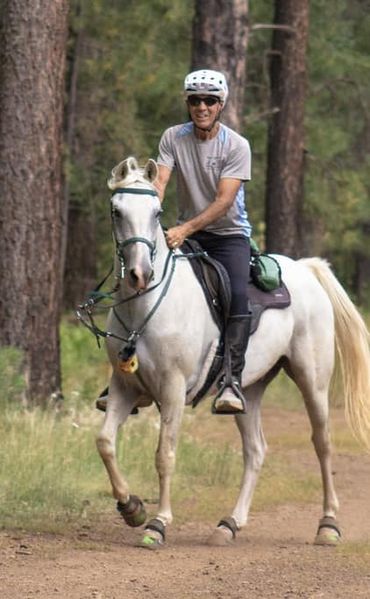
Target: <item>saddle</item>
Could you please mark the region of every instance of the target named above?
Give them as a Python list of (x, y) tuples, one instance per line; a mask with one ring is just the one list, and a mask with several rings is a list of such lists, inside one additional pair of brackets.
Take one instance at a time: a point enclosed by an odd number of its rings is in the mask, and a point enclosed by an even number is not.
[[(220, 340), (207, 376), (203, 384), (192, 401), (193, 408), (203, 399), (216, 380), (222, 369), (224, 358), (224, 334), (230, 309), (231, 297), (231, 288), (228, 273), (221, 263), (209, 257), (207, 253), (203, 251), (199, 243), (194, 240), (186, 240), (180, 248), (184, 255), (189, 256), (189, 261), (202, 288), (213, 319), (220, 331)], [(290, 294), (284, 283), (277, 289), (267, 292), (260, 289), (250, 280), (248, 284), (248, 294), (250, 309), (252, 313), (251, 336), (257, 329), (262, 313), (268, 308), (283, 309), (290, 305)]]
[[(211, 258), (207, 253), (203, 251), (198, 241), (186, 239), (180, 250), (185, 254), (189, 256), (189, 260), (195, 274), (202, 288), (208, 304), (213, 319), (222, 334), (224, 330), (229, 313), (231, 298), (231, 289), (228, 274), (226, 270), (221, 263)], [(252, 313), (251, 335), (256, 331), (262, 314), (268, 308), (283, 309), (289, 306), (291, 301), (289, 292), (284, 283), (279, 287), (272, 291), (266, 292), (256, 286), (251, 279), (248, 284), (248, 295), (250, 306)]]

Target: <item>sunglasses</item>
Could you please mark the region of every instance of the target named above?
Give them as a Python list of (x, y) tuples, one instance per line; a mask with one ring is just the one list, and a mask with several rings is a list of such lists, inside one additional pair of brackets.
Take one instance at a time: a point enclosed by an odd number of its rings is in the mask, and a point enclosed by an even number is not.
[(196, 95), (190, 95), (187, 100), (190, 105), (194, 107), (198, 107), (203, 101), (207, 107), (213, 106), (217, 103), (219, 103), (219, 98), (212, 96), (200, 97)]

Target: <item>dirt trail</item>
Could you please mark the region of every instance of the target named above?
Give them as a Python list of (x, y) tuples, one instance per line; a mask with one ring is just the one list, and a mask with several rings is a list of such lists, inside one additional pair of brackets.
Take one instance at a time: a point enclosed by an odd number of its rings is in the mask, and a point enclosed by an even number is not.
[[(335, 458), (337, 489), (341, 502), (340, 520), (345, 540), (340, 549), (313, 546), (312, 542), (320, 513), (320, 505), (305, 505), (286, 504), (272, 510), (252, 514), (248, 527), (239, 534), (234, 546), (225, 548), (211, 548), (204, 543), (211, 530), (209, 526), (191, 523), (178, 527), (171, 527), (166, 548), (157, 553), (135, 547), (139, 532), (124, 527), (120, 518), (113, 513), (107, 520), (84, 526), (69, 535), (24, 534), (17, 532), (4, 531), (0, 533), (0, 599), (136, 599), (144, 597), (159, 599), (262, 598), (353, 599), (370, 597), (370, 564), (369, 555), (370, 533), (369, 501), (370, 493), (370, 456), (339, 454)], [(314, 470), (316, 461), (313, 451), (300, 456), (303, 466)], [(276, 412), (271, 412), (264, 429), (275, 426)], [(302, 415), (289, 416), (292, 426), (300, 426)], [(367, 555), (360, 551), (363, 543), (367, 545)]]

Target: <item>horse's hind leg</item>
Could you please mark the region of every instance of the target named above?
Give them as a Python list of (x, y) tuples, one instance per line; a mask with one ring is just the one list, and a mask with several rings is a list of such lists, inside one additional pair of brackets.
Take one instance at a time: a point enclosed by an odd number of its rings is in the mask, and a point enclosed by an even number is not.
[(296, 383), (303, 395), (312, 428), (312, 440), (320, 465), (323, 488), (323, 516), (319, 523), (319, 527), (315, 540), (315, 544), (336, 545), (340, 539), (340, 530), (336, 519), (339, 505), (335, 490), (332, 472), (332, 456), (329, 427), (329, 387), (332, 369), (332, 363), (329, 351), (326, 355), (323, 347), (320, 356), (320, 364), (316, 364), (313, 358), (311, 362), (306, 354), (307, 364), (303, 365), (291, 364), (287, 371)]
[(146, 516), (144, 506), (138, 497), (129, 494), (129, 490), (128, 483), (122, 475), (118, 467), (116, 456), (116, 445), (117, 431), (127, 418), (135, 404), (134, 397), (127, 390), (123, 391), (120, 384), (114, 373), (109, 386), (109, 399), (102, 429), (99, 433), (96, 442), (98, 450), (108, 473), (112, 487), (113, 496), (117, 499), (117, 508), (126, 522), (130, 526), (139, 526), (144, 523)]
[(267, 446), (262, 430), (260, 406), (262, 397), (266, 386), (269, 381), (265, 381), (256, 384), (246, 390), (248, 398), (247, 409), (247, 413), (235, 416), (236, 421), (242, 438), (244, 467), (243, 477), (239, 496), (236, 504), (231, 516), (221, 520), (209, 539), (208, 543), (212, 545), (225, 545), (230, 543), (235, 536), (236, 532), (246, 525), (253, 495), (263, 463)]

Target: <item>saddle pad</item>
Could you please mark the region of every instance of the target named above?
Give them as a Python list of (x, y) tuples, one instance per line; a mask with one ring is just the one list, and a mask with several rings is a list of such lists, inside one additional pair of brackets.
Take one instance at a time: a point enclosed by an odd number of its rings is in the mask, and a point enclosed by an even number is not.
[(262, 314), (267, 308), (283, 309), (289, 306), (291, 302), (290, 295), (288, 290), (284, 283), (278, 288), (272, 291), (266, 292), (257, 287), (251, 282), (248, 285), (248, 296), (252, 312), (251, 335), (257, 330), (259, 321)]

